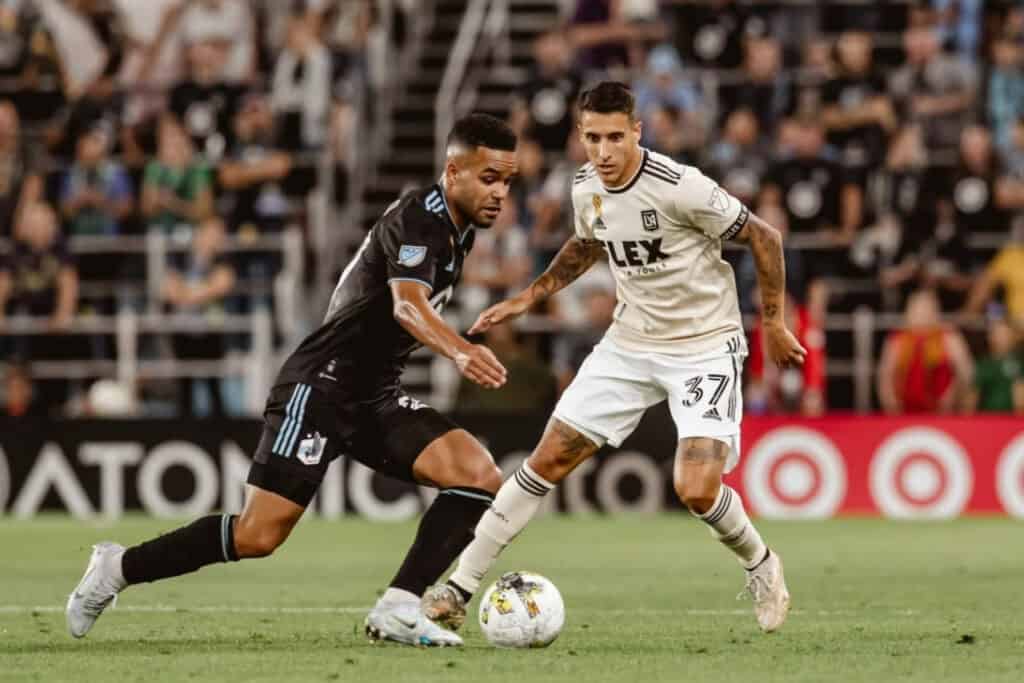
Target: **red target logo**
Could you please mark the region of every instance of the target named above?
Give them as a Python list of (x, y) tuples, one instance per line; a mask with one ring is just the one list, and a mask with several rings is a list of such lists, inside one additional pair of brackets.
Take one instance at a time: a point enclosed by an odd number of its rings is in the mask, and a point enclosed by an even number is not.
[(1007, 513), (1015, 517), (1024, 518), (1024, 432), (1013, 439), (1004, 449), (999, 459), (996, 474), (997, 495), (1003, 507)]
[(813, 430), (796, 427), (787, 427), (774, 430), (761, 438), (748, 455), (743, 477), (745, 497), (755, 512), (763, 517), (786, 518), (827, 518), (835, 514), (844, 499), (847, 485), (847, 472), (841, 455), (830, 439)]
[(888, 437), (879, 447), (871, 463), (869, 479), (872, 497), (884, 515), (897, 518), (930, 519), (943, 519), (955, 517), (964, 509), (973, 489), (973, 471), (966, 453), (957, 441), (941, 431), (926, 427), (913, 427), (900, 430)]

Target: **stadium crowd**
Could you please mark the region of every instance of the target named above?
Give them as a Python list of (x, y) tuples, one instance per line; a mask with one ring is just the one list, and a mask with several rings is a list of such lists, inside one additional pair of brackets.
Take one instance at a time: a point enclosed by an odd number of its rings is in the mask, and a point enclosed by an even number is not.
[[(864, 308), (905, 318), (892, 329), (877, 328), (877, 405), (887, 412), (1024, 411), (1024, 367), (1020, 349), (1024, 314), (1024, 4), (1009, 1), (791, 2), (582, 0), (566, 2), (564, 21), (536, 39), (528, 75), (508, 102), (509, 118), (521, 136), (521, 177), (497, 226), (480, 234), (466, 269), (462, 305), (471, 312), (514, 292), (542, 271), (569, 234), (571, 175), (586, 160), (574, 130), (574, 102), (584, 84), (608, 76), (633, 84), (645, 146), (700, 168), (785, 234), (790, 325), (811, 354), (803, 370), (780, 373), (762, 360), (756, 322), (758, 301), (753, 263), (746, 251), (727, 248), (751, 331), (746, 395), (748, 411), (820, 414), (828, 408), (852, 408), (849, 385), (833, 383), (825, 358), (850, 357), (850, 335), (833, 333), (827, 317)], [(66, 245), (73, 236), (127, 236), (159, 231), (188, 248), (174, 255), (161, 290), (166, 308), (211, 316), (261, 305), (259, 296), (238, 296), (239, 285), (268, 278), (281, 264), (268, 254), (227, 255), (223, 245), (303, 225), (303, 198), (317, 182), (312, 160), (325, 146), (341, 144), (357, 117), (350, 104), (370, 80), (365, 53), (380, 14), (373, 0), (0, 0), (0, 236), (10, 240), (0, 259), (0, 327), (6, 314), (44, 316), (58, 332), (80, 317), (140, 303), (130, 287), (102, 293), (88, 281), (140, 278), (145, 265), (131, 254), (71, 254)], [(515, 412), (553, 401), (615, 314), (614, 289), (608, 269), (596, 268), (534, 318), (560, 332), (546, 336), (495, 330), (486, 339), (511, 366), (510, 385), (497, 397), (458, 387), (457, 408)], [(34, 385), (26, 362), (67, 356), (110, 358), (112, 340), (99, 334), (83, 338), (85, 352), (62, 335), (0, 337), (7, 366), (3, 412), (13, 416), (67, 409), (87, 413), (71, 381)], [(229, 382), (195, 381), (170, 388), (178, 412), (238, 413)], [(240, 342), (229, 337), (180, 334), (153, 343), (180, 358), (218, 359)], [(333, 186), (344, 203), (345, 169), (337, 167)]]

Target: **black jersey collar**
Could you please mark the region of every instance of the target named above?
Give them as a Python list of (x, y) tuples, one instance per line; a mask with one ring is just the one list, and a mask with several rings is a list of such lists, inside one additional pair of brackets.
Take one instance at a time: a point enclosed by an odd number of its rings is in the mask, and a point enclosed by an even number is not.
[(460, 245), (464, 245), (470, 233), (476, 227), (470, 222), (464, 231), (460, 231), (454, 220), (449, 207), (443, 185), (440, 181), (432, 186), (439, 194), (444, 208), (444, 212), (436, 212), (446, 220), (455, 239)]
[(608, 193), (622, 193), (627, 191), (634, 186), (637, 181), (641, 176), (647, 164), (649, 153), (646, 148), (642, 148), (642, 160), (635, 173), (629, 181), (623, 185), (613, 188), (609, 188), (602, 186)]

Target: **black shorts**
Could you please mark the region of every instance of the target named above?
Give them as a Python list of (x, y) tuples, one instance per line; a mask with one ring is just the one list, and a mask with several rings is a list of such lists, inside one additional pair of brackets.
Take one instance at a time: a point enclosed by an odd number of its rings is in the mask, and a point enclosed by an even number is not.
[(390, 393), (372, 401), (343, 403), (306, 384), (283, 384), (271, 390), (264, 416), (264, 427), (247, 483), (285, 497), (302, 506), (307, 506), (315, 494), (331, 462), (341, 455), (347, 455), (376, 471), (397, 479), (415, 483), (412, 465), (430, 443), (458, 426), (429, 406), (398, 392)]

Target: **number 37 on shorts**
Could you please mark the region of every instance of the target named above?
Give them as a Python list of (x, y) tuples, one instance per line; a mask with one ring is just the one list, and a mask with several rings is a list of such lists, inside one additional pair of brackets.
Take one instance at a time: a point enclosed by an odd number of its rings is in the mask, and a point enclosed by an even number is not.
[(555, 411), (555, 416), (597, 442), (619, 446), (636, 427), (646, 410), (664, 400), (668, 401), (678, 438), (711, 437), (727, 442), (732, 450), (726, 470), (734, 467), (739, 451), (739, 428), (742, 417), (741, 377), (746, 348), (743, 338), (736, 338), (713, 352), (690, 356), (632, 352), (621, 348), (607, 339), (603, 340), (587, 358), (573, 382), (563, 395)]

